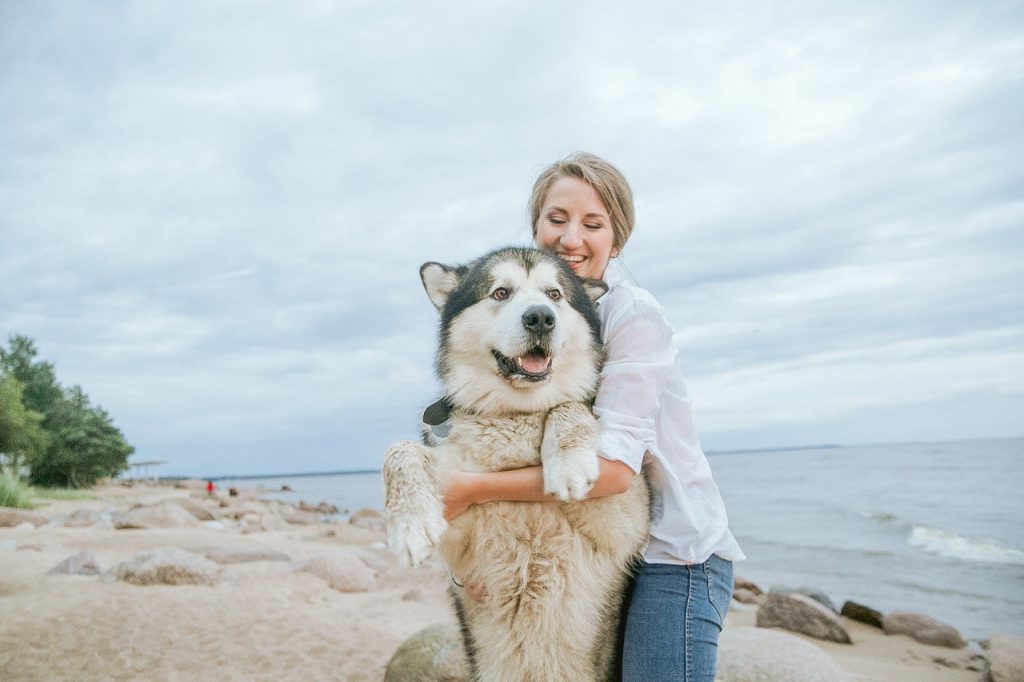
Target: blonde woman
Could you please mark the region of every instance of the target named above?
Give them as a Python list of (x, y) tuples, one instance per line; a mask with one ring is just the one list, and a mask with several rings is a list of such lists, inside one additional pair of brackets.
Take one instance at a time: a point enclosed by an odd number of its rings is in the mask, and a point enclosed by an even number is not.
[[(632, 192), (623, 175), (611, 164), (592, 154), (577, 153), (551, 165), (536, 179), (528, 209), (536, 245), (559, 254), (578, 276), (602, 279), (610, 288), (598, 301), (607, 358), (594, 410), (601, 427), (600, 474), (589, 494), (590, 499), (627, 491), (633, 476), (645, 470), (653, 494), (650, 536), (623, 608), (622, 679), (647, 682), (714, 680), (717, 656), (717, 641), (732, 592), (732, 561), (745, 558), (728, 528), (727, 513), (698, 438), (672, 339), (672, 331), (659, 304), (650, 293), (628, 280), (616, 262), (632, 231), (635, 219)], [(498, 501), (546, 501), (540, 466), (494, 473), (458, 473), (450, 478), (445, 489), (445, 513), (449, 521), (472, 505)], [(473, 598), (483, 598), (487, 586), (467, 585)]]

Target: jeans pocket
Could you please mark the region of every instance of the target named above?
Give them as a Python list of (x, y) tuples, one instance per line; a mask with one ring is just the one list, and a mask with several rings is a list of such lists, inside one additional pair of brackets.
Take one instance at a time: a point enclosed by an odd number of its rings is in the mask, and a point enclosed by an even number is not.
[(704, 572), (707, 580), (708, 594), (708, 599), (718, 616), (720, 627), (724, 625), (724, 618), (728, 611), (732, 596), (733, 582), (733, 571), (732, 562), (721, 558), (713, 554), (703, 565)]

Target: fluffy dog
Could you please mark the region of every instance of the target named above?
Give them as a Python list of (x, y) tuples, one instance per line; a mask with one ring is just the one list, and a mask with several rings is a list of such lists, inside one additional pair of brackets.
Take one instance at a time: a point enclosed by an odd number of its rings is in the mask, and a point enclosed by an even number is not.
[[(490, 253), (463, 267), (426, 263), (420, 272), (428, 296), (442, 314), (436, 368), (444, 386), (450, 432), (442, 439), (426, 436), (427, 445), (401, 441), (388, 449), (383, 468), (390, 547), (415, 565), (437, 545), (453, 576), (482, 588), (483, 599), (472, 600), (458, 584), (450, 588), (474, 679), (492, 682), (599, 680), (611, 678), (620, 605), (632, 562), (637, 558), (647, 536), (648, 492), (641, 475), (626, 493), (582, 502), (598, 474), (597, 425), (591, 413), (603, 359), (598, 316), (593, 301), (607, 289), (602, 282), (578, 279), (556, 255), (529, 248), (506, 248)], [(498, 502), (472, 506), (449, 525), (444, 522), (441, 489), (450, 470), (497, 471), (543, 464), (544, 486), (553, 501), (544, 503)]]

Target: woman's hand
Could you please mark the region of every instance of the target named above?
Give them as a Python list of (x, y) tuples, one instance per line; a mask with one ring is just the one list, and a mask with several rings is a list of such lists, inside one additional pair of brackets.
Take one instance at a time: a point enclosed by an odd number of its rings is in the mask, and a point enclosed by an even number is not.
[(446, 521), (450, 522), (475, 503), (473, 481), (474, 475), (466, 472), (456, 471), (449, 476), (442, 492), (444, 508), (444, 517)]

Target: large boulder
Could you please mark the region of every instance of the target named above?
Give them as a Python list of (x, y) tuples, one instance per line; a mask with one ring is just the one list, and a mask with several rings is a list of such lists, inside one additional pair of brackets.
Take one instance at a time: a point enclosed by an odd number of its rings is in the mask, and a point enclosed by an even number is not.
[(1024, 637), (1011, 635), (993, 635), (989, 638), (988, 645), (989, 676), (993, 682), (1019, 682), (1024, 681)]
[(737, 627), (724, 629), (719, 638), (717, 680), (725, 682), (844, 682), (852, 678), (825, 651), (795, 636), (780, 632), (748, 627)]
[(355, 553), (345, 552), (338, 552), (327, 555), (320, 556), (299, 565), (296, 570), (309, 572), (326, 581), (331, 588), (343, 592), (364, 592), (376, 589), (377, 583), (374, 572)]
[(173, 547), (162, 547), (137, 553), (116, 567), (115, 572), (116, 579), (139, 585), (167, 584), (171, 585), (194, 584), (213, 585), (220, 579), (220, 569), (216, 564), (205, 557)]
[(112, 523), (116, 529), (137, 529), (160, 528), (195, 527), (200, 524), (194, 516), (179, 505), (171, 502), (165, 502), (154, 506), (141, 506), (113, 514)]
[(966, 646), (966, 642), (955, 628), (947, 624), (925, 615), (911, 612), (902, 612), (896, 611), (885, 615), (883, 619), (883, 628), (887, 635), (907, 635), (924, 644), (958, 649)]
[(204, 554), (207, 558), (220, 564), (241, 563), (260, 561), (290, 561), (290, 557), (283, 553), (256, 547), (216, 547), (205, 550)]
[(52, 575), (97, 575), (101, 573), (100, 565), (90, 550), (81, 550), (83, 551), (69, 557), (51, 569), (48, 573)]
[(36, 512), (17, 508), (0, 507), (0, 527), (17, 527), (30, 522), (34, 527), (38, 527), (48, 522), (48, 517)]
[(883, 615), (878, 611), (867, 606), (851, 601), (846, 601), (843, 605), (840, 614), (844, 617), (879, 628), (883, 628)]
[(101, 521), (102, 515), (100, 511), (92, 508), (81, 508), (74, 511), (65, 521), (63, 525), (67, 527), (75, 528), (80, 527), (89, 527), (94, 526)]
[(435, 624), (417, 632), (400, 645), (387, 665), (384, 682), (468, 682), (470, 678), (470, 670), (465, 654), (463, 642), (458, 626), (445, 624)]
[(777, 592), (773, 590), (768, 595), (765, 601), (758, 609), (756, 623), (759, 628), (779, 628), (826, 640), (848, 644), (852, 643), (849, 633), (841, 623), (836, 613), (814, 600), (802, 594)]

